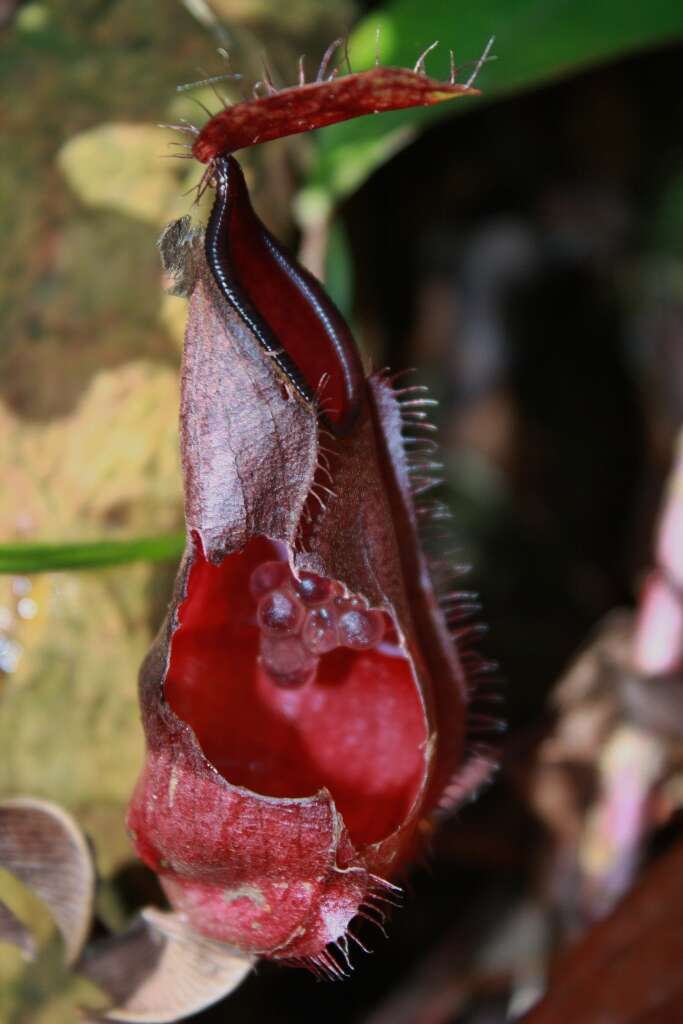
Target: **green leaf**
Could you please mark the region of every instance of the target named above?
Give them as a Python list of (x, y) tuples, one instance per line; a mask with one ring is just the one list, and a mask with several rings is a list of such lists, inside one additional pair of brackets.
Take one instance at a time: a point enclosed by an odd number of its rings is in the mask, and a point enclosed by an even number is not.
[(325, 285), (328, 292), (335, 303), (349, 321), (352, 315), (353, 273), (349, 241), (341, 220), (335, 220), (330, 224), (325, 263)]
[(185, 541), (184, 535), (176, 533), (128, 540), (109, 540), (92, 542), (57, 544), (22, 544), (0, 545), (0, 574), (18, 575), (42, 572), (97, 568), (139, 561), (152, 562), (177, 559), (182, 552)]
[[(368, 176), (397, 150), (408, 143), (425, 124), (471, 110), (476, 104), (556, 80), (627, 53), (662, 44), (683, 36), (683, 3), (679, 0), (624, 0), (617, 4), (610, 0), (480, 0), (476, 3), (455, 3), (451, 0), (396, 0), (363, 20), (351, 37), (349, 48), (354, 71), (370, 67), (375, 62), (376, 30), (380, 29), (379, 48), (382, 64), (413, 67), (419, 53), (437, 39), (441, 45), (427, 57), (427, 71), (431, 77), (446, 79), (449, 73), (449, 47), (454, 49), (457, 62), (476, 61), (491, 36), (497, 37), (493, 51), (497, 59), (484, 65), (477, 80), (484, 98), (461, 98), (458, 102), (367, 117), (326, 128), (318, 133), (319, 159), (307, 187), (327, 196), (328, 207), (358, 188)], [(459, 77), (465, 81), (471, 69), (465, 68)]]

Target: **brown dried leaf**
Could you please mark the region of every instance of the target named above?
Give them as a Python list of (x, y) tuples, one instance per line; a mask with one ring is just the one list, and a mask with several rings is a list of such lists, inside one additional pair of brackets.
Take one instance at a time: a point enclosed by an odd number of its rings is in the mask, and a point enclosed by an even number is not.
[(561, 1022), (580, 1022), (584, 1024), (652, 1024), (679, 1020), (683, 996), (683, 974), (680, 968), (683, 957), (683, 843), (679, 842), (675, 848), (653, 865), (613, 914), (593, 928), (581, 943), (560, 959), (547, 995), (538, 1006), (523, 1018), (523, 1024), (557, 1024)]
[(35, 955), (35, 941), (29, 930), (25, 926), (5, 904), (0, 900), (0, 942), (6, 942), (20, 949), (27, 959), (32, 959)]
[(202, 242), (202, 233), (192, 226), (192, 220), (188, 215), (170, 223), (166, 226), (157, 242), (163, 270), (167, 281), (165, 291), (173, 296), (189, 297), (194, 289), (201, 264), (198, 252)]
[(229, 947), (202, 937), (188, 928), (180, 915), (146, 908), (123, 935), (101, 942), (79, 965), (80, 972), (104, 990), (116, 1005), (104, 1014), (87, 1014), (87, 1021), (117, 1021), (132, 1024), (167, 1024), (182, 1020), (221, 999), (239, 985), (253, 966), (253, 958), (233, 952)]
[(610, 691), (610, 683), (615, 669), (625, 670), (630, 667), (630, 654), (633, 620), (632, 613), (624, 609), (616, 609), (608, 614), (598, 625), (587, 643), (580, 651), (561, 678), (553, 694), (553, 703), (560, 712), (572, 707), (581, 701)]
[(53, 916), (65, 942), (67, 964), (72, 964), (79, 956), (89, 931), (93, 907), (95, 880), (94, 866), (86, 840), (75, 821), (59, 807), (48, 802), (29, 798), (16, 798), (0, 803), (0, 864), (45, 903)]

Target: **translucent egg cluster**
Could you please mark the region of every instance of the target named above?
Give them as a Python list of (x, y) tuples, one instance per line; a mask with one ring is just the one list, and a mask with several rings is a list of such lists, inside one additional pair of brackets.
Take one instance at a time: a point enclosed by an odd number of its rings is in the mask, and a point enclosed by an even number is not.
[(336, 583), (312, 573), (302, 572), (298, 580), (292, 575), (287, 564), (275, 561), (261, 563), (253, 572), (250, 579), (251, 594), (257, 603), (256, 617), (260, 632), (260, 657), (262, 666), (274, 684), (284, 688), (298, 688), (314, 678), (320, 657), (339, 647), (360, 651), (375, 648), (383, 639), (385, 627), (382, 612), (369, 608), (367, 602), (359, 596), (350, 596)]

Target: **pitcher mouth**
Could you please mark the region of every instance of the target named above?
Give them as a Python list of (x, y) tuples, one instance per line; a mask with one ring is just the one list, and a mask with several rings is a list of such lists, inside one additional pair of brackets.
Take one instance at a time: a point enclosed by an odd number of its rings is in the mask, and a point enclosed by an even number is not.
[[(355, 595), (340, 596), (338, 585), (309, 573), (297, 581), (289, 568), (286, 544), (255, 536), (243, 550), (227, 556), (216, 566), (207, 561), (198, 535), (194, 536), (195, 556), (172, 640), (164, 694), (175, 715), (192, 728), (206, 758), (229, 783), (271, 797), (306, 797), (328, 789), (356, 848), (373, 844), (394, 832), (407, 818), (424, 782), (427, 727), (411, 666), (388, 614), (371, 609)], [(278, 634), (263, 629), (264, 596), (294, 594), (289, 632)], [(254, 583), (280, 566), (281, 582), (269, 592), (259, 594)], [(332, 604), (337, 605), (336, 632), (317, 628)], [(314, 580), (321, 593), (306, 596), (306, 583)], [(291, 590), (282, 586), (282, 580), (290, 580)], [(329, 588), (326, 599), (319, 601), (325, 588)], [(305, 595), (298, 602), (296, 588)], [(278, 653), (277, 641), (286, 646)]]

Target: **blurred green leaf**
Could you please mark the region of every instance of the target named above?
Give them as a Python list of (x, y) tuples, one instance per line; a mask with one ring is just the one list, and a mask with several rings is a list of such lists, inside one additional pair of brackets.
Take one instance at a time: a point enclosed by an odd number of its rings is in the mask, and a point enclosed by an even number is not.
[(117, 541), (111, 540), (86, 543), (46, 544), (22, 544), (0, 545), (0, 573), (16, 575), (77, 569), (97, 568), (139, 561), (155, 562), (179, 558), (185, 543), (185, 535), (175, 533), (151, 537)]
[[(491, 36), (497, 37), (493, 51), (498, 58), (483, 67), (476, 83), (484, 93), (483, 101), (468, 97), (453, 103), (362, 118), (322, 130), (318, 135), (320, 150), (316, 167), (307, 187), (327, 196), (329, 206), (353, 191), (391, 155), (414, 138), (418, 130), (440, 118), (471, 110), (473, 105), (564, 77), (624, 54), (666, 43), (683, 35), (683, 4), (678, 0), (653, 0), (645, 5), (639, 0), (570, 0), (481, 0), (477, 3), (455, 3), (451, 0), (395, 0), (363, 20), (351, 37), (349, 48), (354, 71), (369, 67), (375, 62), (377, 29), (382, 64), (412, 67), (421, 51), (438, 39), (441, 45), (427, 57), (427, 72), (436, 79), (449, 77), (449, 48), (453, 48), (458, 63), (476, 61)], [(465, 81), (472, 69), (467, 66), (459, 76)]]
[(325, 285), (330, 296), (347, 319), (351, 319), (352, 313), (353, 281), (353, 271), (349, 241), (343, 223), (339, 220), (334, 220), (330, 226), (325, 263)]
[(654, 222), (654, 248), (680, 261), (683, 257), (683, 175), (675, 174), (662, 188), (659, 199), (658, 208)]

